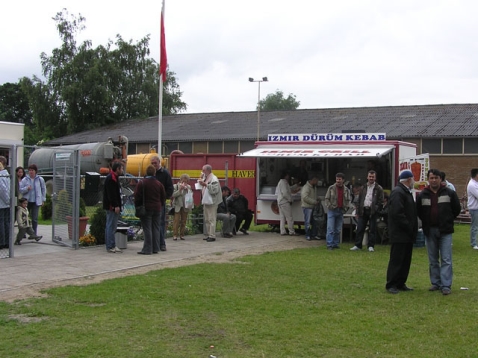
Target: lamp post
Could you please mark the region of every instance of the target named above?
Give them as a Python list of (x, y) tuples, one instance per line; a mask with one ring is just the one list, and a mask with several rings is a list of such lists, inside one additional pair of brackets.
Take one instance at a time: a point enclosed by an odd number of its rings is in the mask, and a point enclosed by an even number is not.
[(257, 82), (258, 84), (258, 92), (257, 111), (257, 141), (259, 141), (260, 137), (260, 86), (261, 82), (267, 82), (268, 80), (268, 78), (266, 77), (262, 77), (262, 79), (254, 80), (254, 78), (249, 77), (249, 82)]

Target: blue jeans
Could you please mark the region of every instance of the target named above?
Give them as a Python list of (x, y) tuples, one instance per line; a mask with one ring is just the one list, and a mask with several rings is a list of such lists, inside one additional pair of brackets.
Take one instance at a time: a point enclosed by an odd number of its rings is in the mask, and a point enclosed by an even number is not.
[(154, 238), (152, 239), (156, 239), (159, 244), (160, 248), (162, 246), (166, 246), (165, 242), (166, 234), (166, 206), (167, 205), (163, 204), (162, 207), (160, 214), (160, 221), (159, 219), (160, 227), (160, 233), (159, 238)]
[(473, 247), (477, 245), (478, 225), (478, 210), (469, 210), (470, 216), (471, 214), (470, 241), (472, 247)]
[(115, 240), (115, 234), (117, 229), (117, 225), (120, 213), (116, 214), (115, 211), (107, 210), (106, 213), (105, 239), (106, 249), (107, 250), (108, 250), (116, 247)]
[(5, 246), (9, 246), (10, 236), (10, 208), (4, 208), (0, 209), (0, 245), (1, 247)]
[(328, 220), (327, 221), (327, 230), (326, 241), (327, 247), (331, 247), (334, 248), (339, 247), (340, 237), (340, 233), (342, 229), (343, 223), (343, 212), (341, 208), (337, 208), (332, 210), (328, 210), (327, 215)]
[(310, 238), (314, 230), (312, 229), (313, 223), (311, 225), (311, 221), (313, 209), (312, 208), (308, 208), (302, 207), (304, 217), (305, 233), (306, 238)]
[(451, 289), (453, 275), (452, 260), (452, 234), (448, 234), (440, 235), (438, 228), (434, 227), (430, 228), (429, 236), (426, 236), (426, 243), (429, 261), (429, 271), (431, 284), (440, 288), (446, 287)]
[(32, 220), (32, 228), (35, 233), (36, 235), (37, 233), (38, 222), (39, 208), (41, 207), (35, 204), (37, 203), (33, 202), (28, 202), (28, 203), (27, 207), (31, 216)]

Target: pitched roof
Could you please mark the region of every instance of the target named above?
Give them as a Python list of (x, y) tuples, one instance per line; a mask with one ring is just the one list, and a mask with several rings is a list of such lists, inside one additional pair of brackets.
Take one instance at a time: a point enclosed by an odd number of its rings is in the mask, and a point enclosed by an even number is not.
[[(447, 105), (430, 105), (313, 109), (303, 109), (288, 111), (279, 111), (261, 112), (260, 131), (262, 140), (266, 138), (267, 134), (281, 133), (341, 133), (344, 129), (349, 132), (360, 131), (370, 133), (385, 132), (388, 139), (394, 139), (438, 137), (478, 137), (478, 104), (449, 104)], [(163, 117), (162, 141), (175, 142), (233, 140), (257, 140), (257, 110), (247, 112), (228, 112), (181, 114)], [(121, 135), (126, 135), (131, 143), (149, 143), (157, 141), (158, 133), (158, 117), (151, 117), (146, 119), (127, 120), (116, 124), (55, 139), (45, 144), (51, 145), (68, 144), (105, 141), (109, 137), (114, 139)]]

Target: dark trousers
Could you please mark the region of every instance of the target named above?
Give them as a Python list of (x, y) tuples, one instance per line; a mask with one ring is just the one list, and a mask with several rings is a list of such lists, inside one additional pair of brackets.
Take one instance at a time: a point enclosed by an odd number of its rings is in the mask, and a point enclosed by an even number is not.
[(399, 288), (406, 284), (410, 269), (413, 250), (413, 243), (397, 243), (391, 244), (389, 265), (388, 263), (387, 277), (386, 290), (392, 287)]
[(376, 214), (372, 215), (370, 210), (365, 210), (364, 208), (363, 215), (358, 217), (357, 231), (356, 236), (355, 242), (355, 246), (362, 248), (363, 237), (368, 223), (369, 227), (368, 240), (367, 247), (374, 247), (375, 243), (376, 229), (376, 224), (377, 216)]
[(235, 225), (236, 231), (239, 231), (242, 221), (244, 221), (244, 224), (242, 225), (242, 229), (247, 230), (249, 230), (252, 221), (253, 215), (251, 211), (247, 210), (246, 212), (242, 213), (236, 213), (236, 221)]

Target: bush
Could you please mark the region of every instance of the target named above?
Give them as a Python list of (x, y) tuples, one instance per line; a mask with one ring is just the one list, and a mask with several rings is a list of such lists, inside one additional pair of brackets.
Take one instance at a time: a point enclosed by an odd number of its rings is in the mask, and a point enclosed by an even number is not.
[(46, 199), (45, 203), (41, 206), (41, 210), (42, 220), (48, 220), (52, 219), (52, 200), (50, 195), (48, 194), (46, 194)]
[(106, 212), (102, 207), (98, 207), (89, 221), (90, 225), (90, 231), (91, 235), (95, 237), (97, 245), (101, 245), (105, 244), (105, 238), (106, 216)]
[(86, 204), (83, 198), (80, 197), (79, 208), (79, 216), (81, 217), (85, 217), (86, 215)]

